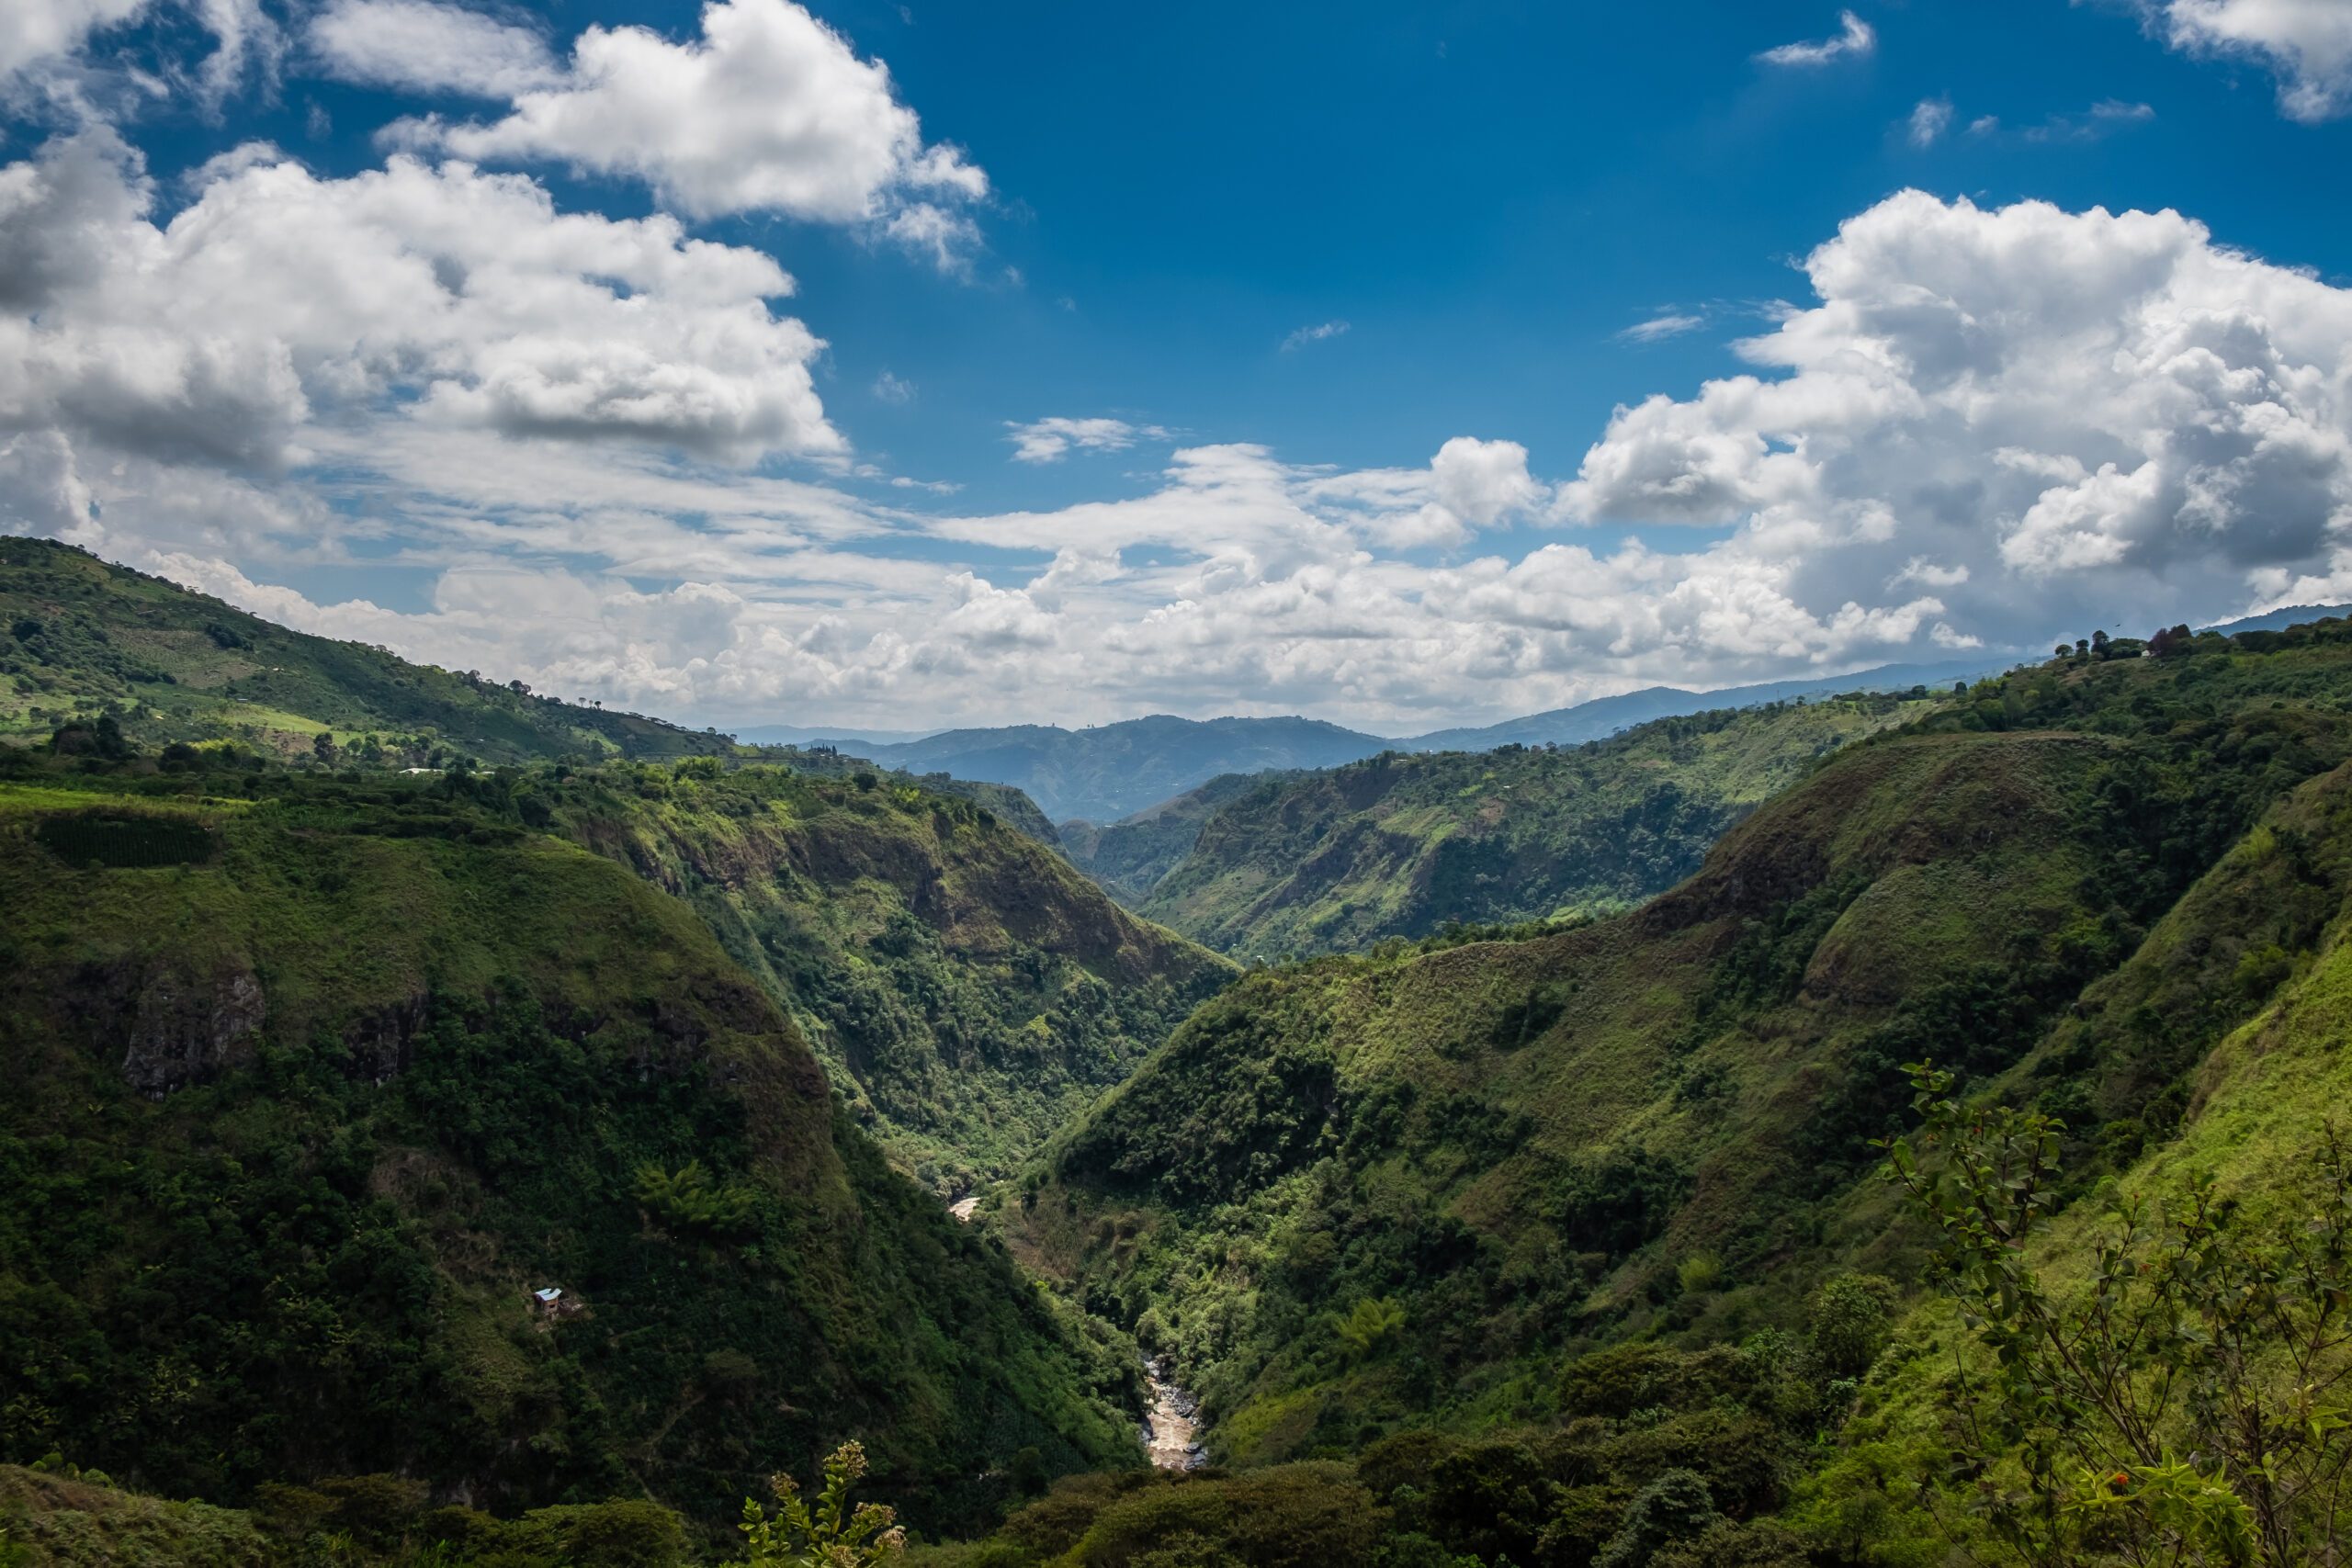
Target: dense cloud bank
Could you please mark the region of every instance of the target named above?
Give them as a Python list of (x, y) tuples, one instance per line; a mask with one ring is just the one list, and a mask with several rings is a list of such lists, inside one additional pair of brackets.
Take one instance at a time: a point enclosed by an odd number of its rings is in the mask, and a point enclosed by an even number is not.
[[(1069, 413), (1007, 426), (1007, 461), (1043, 466), (1092, 452), (1159, 472), (1141, 494), (1049, 511), (973, 515), (883, 506), (846, 479), (885, 478), (830, 423), (810, 370), (824, 346), (783, 306), (795, 283), (764, 250), (696, 238), (694, 220), (760, 212), (909, 243), (953, 275), (978, 253), (989, 180), (957, 150), (929, 143), (884, 69), (788, 0), (718, 0), (690, 39), (590, 26), (563, 48), (526, 26), (427, 0), (334, 0), (286, 26), (246, 0), (197, 6), (211, 38), (185, 90), (220, 92), (244, 62), (445, 96), (449, 107), (386, 126), (382, 165), (338, 179), (257, 142), (212, 162), (164, 205), (136, 151), (102, 114), (104, 63), (84, 43), (141, 10), (132, 0), (28, 0), (0, 25), (0, 73), (77, 107), (74, 125), (0, 168), (0, 525), (69, 538), (296, 623), (548, 689), (709, 719), (775, 715), (905, 725), (998, 716), (1295, 711), (1401, 729), (1538, 708), (1649, 683), (1724, 684), (1931, 656), (2352, 595), (2352, 293), (2229, 249), (2181, 214), (1976, 206), (1906, 190), (1850, 219), (1804, 263), (1813, 299), (1738, 348), (1751, 370), (1621, 407), (1569, 476), (1536, 474), (1517, 441), (1457, 434), (1418, 467), (1338, 471), (1248, 443), (1182, 445), (1159, 426)], [(2178, 49), (2245, 54), (2275, 68), (2289, 113), (2335, 113), (2352, 58), (2337, 8), (2279, 0), (2177, 0), (2145, 9), (2150, 30)], [(282, 585), (308, 569), (365, 560), (431, 573), (429, 609), (315, 602)], [(536, 171), (560, 166), (641, 183), (662, 209), (629, 220), (561, 209)], [(1771, 62), (1791, 71), (1868, 51), (1859, 24)]]
[[(2352, 293), (2228, 251), (2179, 215), (1975, 207), (1906, 191), (1851, 220), (1805, 264), (1818, 301), (1741, 348), (1758, 371), (1623, 408), (1566, 483), (1546, 484), (1513, 442), (1453, 439), (1422, 468), (1330, 472), (1244, 445), (1177, 449), (1150, 494), (1046, 513), (956, 517), (897, 513), (728, 458), (842, 453), (807, 377), (813, 340), (764, 302), (790, 286), (762, 254), (690, 241), (671, 222), (560, 215), (527, 179), (407, 160), (337, 183), (257, 152), (158, 229), (131, 157), (100, 134), (59, 143), (0, 174), (0, 278), (12, 303), (6, 503), (19, 525), (82, 539), (299, 623), (581, 694), (718, 716), (796, 705), (842, 715), (1296, 707), (1369, 719), (1533, 707), (1647, 682), (1706, 683), (2043, 641), (2092, 615), (2130, 631), (2269, 604), (2352, 595)], [(271, 558), (334, 559), (389, 532), (408, 559), (444, 564), (435, 608), (413, 615), (264, 589)], [(1729, 528), (1679, 553), (1620, 539), (1626, 523)], [(936, 566), (940, 543), (1051, 562), (1009, 572)], [(358, 522), (345, 497), (404, 495), (397, 517)], [(1017, 431), (1022, 441), (1110, 439), (1066, 421)]]

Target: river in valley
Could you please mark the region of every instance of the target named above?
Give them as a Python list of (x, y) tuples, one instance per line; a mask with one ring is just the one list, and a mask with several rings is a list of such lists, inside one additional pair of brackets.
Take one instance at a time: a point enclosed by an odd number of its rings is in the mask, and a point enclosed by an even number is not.
[(1152, 1397), (1149, 1414), (1142, 1428), (1142, 1438), (1152, 1463), (1159, 1468), (1181, 1471), (1196, 1468), (1208, 1462), (1196, 1435), (1198, 1406), (1193, 1395), (1165, 1377), (1171, 1364), (1163, 1358), (1143, 1361), (1145, 1375)]

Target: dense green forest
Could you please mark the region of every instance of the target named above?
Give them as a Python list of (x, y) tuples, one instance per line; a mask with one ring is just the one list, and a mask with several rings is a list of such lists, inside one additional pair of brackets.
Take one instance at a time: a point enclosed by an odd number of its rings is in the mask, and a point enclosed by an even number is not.
[[(2114, 646), (2014, 672), (1837, 752), (1727, 835), (1696, 877), (1626, 916), (1513, 940), (1409, 943), (1260, 971), (1203, 1009), (1162, 1052), (1073, 1128), (992, 1213), (1023, 1261), (1163, 1355), (1201, 1395), (1220, 1473), (1063, 1488), (970, 1560), (1129, 1562), (1138, 1540), (1180, 1543), (1168, 1562), (1929, 1562), (1956, 1540), (1983, 1554), (2076, 1562), (2171, 1543), (2198, 1562), (2228, 1556), (2211, 1534), (2223, 1390), (2283, 1370), (2286, 1345), (2313, 1344), (2306, 1382), (2245, 1394), (2256, 1427), (2323, 1397), (2346, 1371), (2324, 1241), (2282, 1222), (2301, 1202), (2333, 1214), (2323, 1128), (2343, 1096), (2340, 922), (2352, 872), (2352, 627)], [(1917, 1127), (1921, 1108), (1906, 1066), (1930, 1057), (1957, 1075), (1947, 1093), (2042, 1122), (1989, 1154), (1960, 1112), (1948, 1180), (2041, 1150), (2023, 1262), (2075, 1350), (2091, 1335), (2072, 1299), (2119, 1258), (2193, 1284), (2231, 1259), (2278, 1305), (2275, 1325), (2237, 1321), (2234, 1359), (2149, 1345), (2102, 1385), (2161, 1408), (2132, 1451), (2083, 1386), (2031, 1379), (2033, 1325), (1972, 1301), (1975, 1334), (1924, 1280), (1966, 1284), (1968, 1224), (1943, 1231), (1880, 1177), (1885, 1140)], [(2335, 1527), (2311, 1490), (2300, 1514), (2228, 1474), (2289, 1542), (2263, 1561), (2301, 1561)], [(2347, 1455), (2324, 1413), (2294, 1457), (2324, 1480)], [(2228, 1315), (2182, 1283), (2148, 1314), (2199, 1312)], [(2181, 1388), (2167, 1406), (2146, 1385), (2170, 1361)], [(2097, 1489), (2059, 1465), (2116, 1466)], [(1278, 1517), (1323, 1542), (1279, 1544)]]
[[(1362, 949), (1388, 937), (1423, 938), (1451, 924), (1510, 923), (1619, 909), (1683, 880), (1726, 829), (1833, 749), (1921, 713), (1932, 701), (1919, 691), (1907, 696), (1864, 693), (1807, 704), (1774, 704), (1662, 719), (1581, 747), (1409, 755), (1392, 751), (1326, 773), (1276, 777), (1172, 803), (1168, 823), (1138, 823), (1137, 840), (1197, 821), (1196, 840), (1134, 905), (1150, 917), (1232, 955), (1263, 959)], [(1111, 862), (1125, 825), (1104, 832), (1094, 861)]]
[[(166, 1495), (243, 1503), (266, 1482), (398, 1472), (503, 1510), (646, 1495), (722, 1521), (775, 1456), (856, 1432), (875, 1447), (889, 1487), (919, 1518), (982, 1507), (1021, 1451), (1057, 1471), (1121, 1459), (1131, 1446), (1122, 1403), (1134, 1371), (1025, 1283), (1001, 1252), (888, 1167), (785, 1012), (684, 901), (553, 831), (541, 796), (498, 778), (455, 774), (431, 783), (21, 758), (0, 791), (0, 900), (9, 910), (0, 1040), (13, 1086), (0, 1116), (1, 1445), (20, 1463), (53, 1451)], [(972, 814), (967, 802), (926, 795), (922, 811)]]
[(924, 1185), (947, 1199), (1009, 1172), (1103, 1089), (1121, 1079), (1194, 1008), (1238, 973), (1229, 963), (1122, 909), (1059, 857), (968, 802), (860, 772), (831, 779), (762, 765), (726, 773), (709, 759), (671, 770), (609, 769), (569, 776), (525, 775), (502, 785), (563, 834), (618, 861), (698, 909), (731, 955), (796, 1017), (862, 1123)]
[[(1018, 791), (882, 773), (851, 758), (763, 753), (671, 728), (603, 730), (598, 716), (269, 626), (173, 587), (40, 542), (8, 541), (14, 719), (39, 745), (0, 749), (5, 1056), (17, 1089), (0, 1115), (0, 1461), (61, 1455), (140, 1488), (268, 1509), (274, 1485), (324, 1487), (258, 1538), (288, 1550), (376, 1505), (334, 1501), (349, 1477), (382, 1477), (505, 1517), (640, 1497), (684, 1510), (674, 1547), (707, 1541), (781, 1458), (856, 1433), (876, 1456), (875, 1487), (920, 1524), (985, 1517), (1041, 1476), (1130, 1459), (1135, 1370), (1116, 1334), (1043, 1296), (941, 1200), (1014, 1159), (1154, 1045), (1230, 965), (1123, 912), (1035, 838), (1051, 829)], [(571, 1526), (515, 1528), (517, 1562), (563, 1554)], [(208, 689), (260, 674), (280, 677), (266, 713)]]
[[(376, 780), (446, 763), (464, 770), (463, 798), (518, 827), (560, 834), (608, 856), (699, 908), (729, 953), (797, 1022), (846, 1095), (851, 1113), (923, 1185), (951, 1197), (1004, 1171), (1159, 1042), (1194, 1004), (1234, 973), (1230, 964), (1122, 912), (1053, 852), (1054, 828), (1020, 790), (933, 774), (914, 779), (833, 751), (758, 747), (563, 704), (401, 660), (382, 650), (291, 633), (185, 590), (39, 540), (0, 540), (0, 615), (13, 616), (16, 652), (0, 687), (17, 722), (65, 753), (130, 769), (193, 768), (213, 777), (246, 766)], [(242, 698), (266, 675), (274, 707)]]
[[(17, 637), (19, 744), (0, 751), (0, 1562), (656, 1568), (730, 1555), (744, 1500), (792, 1499), (846, 1438), (922, 1563), (1121, 1568), (1761, 1568), (1984, 1561), (2296, 1564), (2334, 1561), (2336, 1485), (2352, 1463), (2352, 1166), (2336, 1128), (2352, 964), (2338, 943), (2352, 878), (2352, 626), (2089, 643), (1962, 693), (1856, 699), (1673, 719), (1581, 750), (1391, 759), (1286, 781), (1223, 781), (1159, 815), (1065, 840), (1132, 898), (1192, 827), (1228, 867), (1190, 895), (1237, 931), (1339, 951), (1246, 971), (1122, 908), (983, 792), (833, 757), (650, 739), (532, 729), (504, 762), (436, 740), (442, 770), (357, 726), (301, 747), (216, 705), (151, 703), (96, 652), (210, 610), (168, 586), (34, 546), (38, 630)], [(1142, 1464), (1143, 1354), (1199, 1398), (1208, 1462), (1186, 1473)], [(1293, 857), (1281, 882), (1240, 889), (1247, 843)], [(322, 661), (280, 713), (345, 701)], [(385, 655), (382, 680), (442, 688)], [(900, 1540), (866, 1515), (869, 1556)]]
[[(275, 762), (373, 770), (616, 760), (669, 761), (706, 755), (786, 765), (799, 773), (842, 777), (880, 769), (836, 751), (736, 745), (729, 736), (534, 694), (524, 684), (410, 663), (382, 648), (298, 633), (212, 598), (50, 541), (0, 535), (0, 744), (44, 742), (64, 728), (88, 748), (99, 721), (110, 718), (123, 742), (152, 753), (171, 743), (225, 744)], [(1040, 842), (1055, 843), (1053, 824), (1020, 789), (933, 773), (894, 781), (972, 800)]]

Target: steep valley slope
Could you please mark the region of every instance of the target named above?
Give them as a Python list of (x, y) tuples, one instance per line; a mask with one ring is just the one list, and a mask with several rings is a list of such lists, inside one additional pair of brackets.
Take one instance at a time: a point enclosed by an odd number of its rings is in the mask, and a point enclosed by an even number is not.
[(853, 1434), (866, 1442), (881, 1495), (921, 1521), (985, 1517), (1022, 1475), (1132, 1463), (1136, 1372), (1117, 1335), (1040, 1295), (943, 1201), (1012, 1168), (1237, 973), (1230, 963), (1125, 912), (1040, 841), (1045, 820), (1017, 791), (882, 773), (853, 759), (732, 747), (723, 738), (587, 710), (274, 626), (171, 585), (41, 541), (0, 540), (13, 733), (0, 735), (0, 1056), (15, 1084), (0, 1129), (0, 1462), (62, 1451), (145, 1487), (237, 1503), (263, 1483), (390, 1471), (500, 1512), (620, 1495), (654, 1496), (718, 1529), (761, 1477)]
[(0, 1448), (19, 1463), (59, 1450), (154, 1492), (241, 1503), (260, 1482), (393, 1471), (494, 1510), (649, 1495), (719, 1526), (767, 1472), (854, 1432), (874, 1450), (885, 1490), (921, 1517), (967, 1516), (1023, 1448), (1057, 1470), (1123, 1462), (1134, 1441), (1117, 1407), (1134, 1376), (1042, 1302), (1001, 1254), (898, 1174), (835, 1100), (799, 1028), (683, 900), (469, 789), (268, 773), (212, 779), (19, 756), (0, 790)]
[(0, 540), (0, 746), (45, 740), (48, 750), (147, 778), (162, 768), (185, 784), (276, 772), (377, 783), (453, 766), (435, 788), (518, 827), (571, 836), (695, 905), (734, 956), (795, 1019), (859, 1118), (899, 1167), (944, 1196), (1001, 1173), (1160, 1041), (1193, 1005), (1236, 972), (1231, 964), (1126, 914), (1050, 849), (1055, 829), (1018, 789), (932, 773), (918, 780), (834, 751), (735, 747), (725, 737), (537, 697), (519, 688), (405, 661), (383, 649), (293, 632), (186, 589), (42, 540)]
[(2352, 643), (2339, 623), (2312, 633), (2199, 638), (2165, 659), (2072, 660), (2018, 671), (1838, 752), (1728, 833), (1691, 879), (1632, 913), (1524, 941), (1409, 944), (1258, 971), (1204, 1009), (993, 1205), (1016, 1254), (1171, 1360), (1203, 1396), (1217, 1453), (1236, 1463), (1345, 1454), (1398, 1427), (1463, 1431), (1561, 1412), (1558, 1368), (1605, 1346), (1646, 1341), (1693, 1348), (1804, 1323), (1808, 1297), (1842, 1269), (1915, 1280), (1925, 1239), (1894, 1219), (1870, 1140), (1902, 1131), (1912, 1112), (1904, 1064), (1933, 1056), (1975, 1085), (2063, 1111), (2076, 1193), (2165, 1145), (2209, 1108), (2198, 1077), (2215, 1043), (2325, 949), (2345, 892), (2342, 764), (2352, 752)]
[(1153, 888), (1190, 854), (1206, 821), (1225, 804), (1252, 792), (1285, 784), (1302, 775), (1294, 771), (1272, 770), (1254, 773), (1225, 773), (1179, 795), (1106, 825), (1076, 818), (1058, 825), (1058, 845), (1070, 862), (1124, 904), (1134, 908), (1148, 898)]
[(1135, 905), (1140, 911), (1222, 952), (1253, 958), (1362, 949), (1385, 938), (1423, 938), (1451, 924), (1510, 924), (1621, 908), (1662, 891), (1690, 874), (1725, 829), (1835, 748), (1925, 712), (1932, 702), (1922, 690), (1907, 695), (1860, 693), (1807, 704), (1775, 704), (1657, 720), (1611, 739), (1560, 751), (1521, 748), (1413, 756), (1391, 752), (1325, 773), (1266, 781), (1203, 813), (1195, 843)]
[(1103, 1089), (1119, 1081), (1194, 1008), (1238, 973), (1231, 963), (1125, 911), (1057, 854), (966, 800), (901, 784), (752, 767), (728, 773), (689, 763), (681, 773), (614, 770), (533, 785), (562, 832), (628, 866), (699, 909), (728, 951), (802, 1027), (859, 1120), (905, 1168), (944, 1200), (1010, 1172)]

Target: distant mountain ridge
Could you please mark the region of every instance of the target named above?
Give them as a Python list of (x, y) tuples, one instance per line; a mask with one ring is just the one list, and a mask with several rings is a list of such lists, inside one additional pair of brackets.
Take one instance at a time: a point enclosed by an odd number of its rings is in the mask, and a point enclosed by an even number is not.
[(2007, 668), (2012, 657), (1996, 653), (1952, 662), (1892, 664), (1840, 676), (1762, 683), (1702, 692), (1659, 686), (1598, 699), (1492, 725), (1435, 731), (1396, 745), (1398, 750), (1489, 750), (1506, 743), (1569, 745), (1601, 739), (1650, 720), (1727, 708), (1739, 708), (1815, 694), (1894, 690), (1977, 678)]
[(2352, 604), (2291, 606), (2218, 624), (2199, 629), (2228, 634), (2257, 630), (2284, 630), (2289, 626), (2331, 616), (2352, 616)]
[(1405, 739), (1374, 735), (1305, 717), (1189, 719), (1163, 714), (1075, 730), (1043, 725), (955, 729), (902, 741), (868, 740), (892, 732), (763, 726), (740, 731), (738, 739), (768, 742), (789, 736), (799, 746), (833, 744), (879, 764), (914, 773), (940, 773), (1019, 787), (1056, 822), (1113, 823), (1174, 799), (1221, 775), (1340, 767), (1388, 751), (1487, 750), (1502, 745), (1574, 745), (1608, 737), (1651, 720), (1823, 694), (1893, 690), (1979, 677), (2007, 668), (2012, 656), (1996, 651), (1964, 660), (1889, 665), (1839, 676), (1765, 683), (1706, 692), (1657, 686), (1482, 727), (1452, 728)]
[(858, 753), (878, 763), (919, 774), (943, 771), (962, 778), (1017, 784), (1054, 819), (1113, 820), (1172, 798), (1220, 774), (1333, 767), (1390, 749), (1396, 741), (1305, 717), (1190, 719), (1159, 715), (1083, 729), (1032, 725), (948, 731), (914, 742), (858, 748)]
[(938, 729), (854, 728), (783, 725), (759, 725), (737, 728), (736, 739), (743, 744), (768, 746), (816, 746), (849, 744), (858, 746), (897, 745), (922, 740), (942, 732)]

